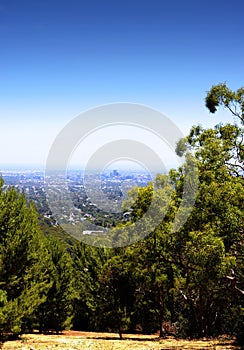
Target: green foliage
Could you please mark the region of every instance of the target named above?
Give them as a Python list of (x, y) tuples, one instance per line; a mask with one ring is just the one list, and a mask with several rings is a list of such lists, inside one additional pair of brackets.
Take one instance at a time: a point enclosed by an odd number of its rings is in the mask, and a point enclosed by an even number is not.
[(104, 263), (107, 259), (107, 252), (103, 249), (96, 248), (82, 243), (77, 243), (74, 247), (74, 266), (76, 274), (76, 289), (78, 293), (78, 298), (75, 303), (74, 310), (75, 314), (74, 321), (74, 326), (76, 329), (81, 327), (84, 329), (97, 329), (98, 325), (99, 319), (96, 315), (96, 308), (98, 307), (97, 300), (98, 293), (99, 287), (99, 282), (98, 277), (101, 269)]
[(243, 125), (244, 121), (244, 87), (239, 88), (238, 90), (234, 91), (227, 87), (226, 83), (220, 83), (220, 84), (212, 86), (211, 90), (207, 94), (205, 101), (207, 107), (211, 113), (215, 113), (217, 111), (217, 107), (222, 106), (226, 108), (235, 116), (240, 120)]
[(49, 277), (52, 282), (52, 286), (46, 293), (46, 301), (40, 305), (35, 313), (35, 317), (39, 330), (46, 332), (50, 330), (58, 333), (64, 329), (70, 329), (72, 325), (73, 311), (73, 302), (76, 297), (75, 284), (75, 272), (74, 272), (72, 259), (65, 249), (63, 244), (55, 239), (50, 237), (47, 241), (47, 248), (51, 257), (49, 267)]
[(99, 293), (100, 295), (100, 300), (99, 304), (101, 312), (103, 316), (102, 318), (103, 322), (107, 322), (107, 326), (112, 330), (117, 330), (122, 339), (122, 333), (130, 328), (131, 320), (131, 314), (133, 309), (134, 301), (133, 289), (134, 283), (134, 276), (132, 277), (128, 268), (126, 258), (121, 250), (119, 253), (109, 259), (104, 265), (99, 275), (100, 287)]
[(0, 190), (0, 283), (1, 291), (0, 328), (2, 333), (5, 332), (18, 334), (23, 331), (31, 318), (35, 309), (45, 300), (45, 291), (51, 286), (50, 278), (46, 275), (49, 255), (43, 243), (43, 238), (38, 225), (37, 214), (32, 206), (27, 207), (25, 197), (12, 188), (7, 191)]

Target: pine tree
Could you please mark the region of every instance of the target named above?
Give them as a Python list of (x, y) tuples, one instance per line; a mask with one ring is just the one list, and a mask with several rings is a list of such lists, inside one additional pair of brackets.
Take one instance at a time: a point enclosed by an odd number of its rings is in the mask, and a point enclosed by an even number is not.
[(33, 314), (36, 309), (45, 299), (46, 292), (50, 287), (51, 283), (46, 266), (48, 266), (49, 254), (45, 247), (44, 240), (39, 228), (37, 213), (32, 205), (27, 206), (25, 196), (19, 193), (13, 188), (3, 190), (3, 181), (0, 180), (0, 262), (0, 332), (18, 334), (25, 330), (27, 327), (31, 327), (32, 323)]
[(63, 243), (54, 238), (50, 237), (47, 240), (47, 247), (51, 257), (49, 268), (49, 274), (53, 284), (46, 294), (46, 301), (39, 306), (35, 314), (38, 328), (42, 332), (52, 331), (59, 332), (65, 329), (70, 329), (72, 325), (73, 313), (73, 302), (77, 294), (75, 290), (75, 278), (72, 259), (68, 252), (66, 250)]

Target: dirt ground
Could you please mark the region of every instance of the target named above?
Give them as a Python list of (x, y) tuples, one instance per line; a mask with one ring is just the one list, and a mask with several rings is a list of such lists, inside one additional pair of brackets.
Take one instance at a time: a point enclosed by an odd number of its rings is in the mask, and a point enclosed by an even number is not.
[(0, 346), (2, 350), (45, 350), (49, 349), (66, 350), (77, 350), (81, 349), (88, 350), (164, 350), (186, 349), (197, 350), (203, 349), (222, 350), (236, 350), (241, 348), (234, 346), (234, 341), (225, 337), (214, 339), (190, 340), (192, 341), (174, 339), (173, 337), (165, 339), (159, 339), (157, 335), (147, 336), (149, 335), (125, 335), (122, 341), (119, 338), (117, 334), (107, 333), (77, 332), (70, 331), (59, 335), (45, 335), (33, 334), (23, 335), (20, 340), (6, 342)]

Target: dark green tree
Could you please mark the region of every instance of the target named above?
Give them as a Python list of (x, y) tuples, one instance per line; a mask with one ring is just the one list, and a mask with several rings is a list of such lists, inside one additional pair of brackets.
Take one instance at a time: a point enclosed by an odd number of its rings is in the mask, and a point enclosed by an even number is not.
[(75, 329), (91, 330), (95, 331), (106, 330), (106, 321), (104, 324), (103, 319), (102, 310), (104, 301), (103, 300), (100, 292), (101, 284), (99, 279), (104, 265), (109, 259), (111, 252), (109, 249), (93, 247), (83, 243), (77, 243), (74, 247), (73, 256), (76, 280), (76, 290), (78, 295), (74, 305), (74, 325)]
[(76, 277), (71, 256), (67, 252), (63, 243), (54, 238), (48, 237), (46, 245), (51, 257), (49, 268), (49, 273), (52, 283), (51, 287), (46, 294), (46, 301), (39, 306), (35, 314), (36, 318), (37, 326), (41, 332), (54, 331), (57, 333), (65, 329), (70, 329), (72, 325), (73, 313), (73, 302), (77, 295), (75, 288), (75, 281)]
[(48, 268), (50, 257), (44, 243), (44, 238), (39, 228), (37, 214), (32, 205), (27, 206), (25, 196), (19, 193), (13, 188), (2, 190), (3, 182), (4, 181), (0, 180), (0, 280), (0, 332), (18, 334), (26, 330), (26, 328), (31, 327), (33, 315), (38, 306), (46, 300), (46, 292), (50, 287), (52, 283), (48, 274)]

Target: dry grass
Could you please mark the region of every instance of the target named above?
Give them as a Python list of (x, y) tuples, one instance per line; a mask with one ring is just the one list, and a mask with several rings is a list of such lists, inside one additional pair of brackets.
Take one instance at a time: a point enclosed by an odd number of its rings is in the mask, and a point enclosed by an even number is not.
[(140, 335), (126, 335), (124, 340), (120, 341), (118, 335), (109, 333), (76, 332), (70, 331), (72, 332), (65, 332), (61, 335), (45, 335), (33, 334), (23, 335), (21, 339), (16, 341), (10, 341), (3, 343), (2, 350), (45, 350), (49, 349), (66, 350), (78, 350), (82, 349), (87, 350), (156, 350), (162, 350), (189, 349), (194, 350), (201, 349), (228, 350), (241, 349), (234, 346), (234, 341), (224, 337), (216, 339), (207, 339), (191, 341), (185, 340), (179, 340), (172, 338), (160, 339), (155, 335), (150, 336)]

